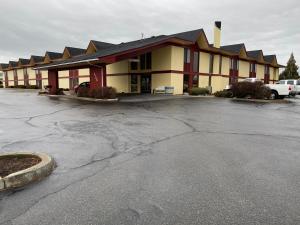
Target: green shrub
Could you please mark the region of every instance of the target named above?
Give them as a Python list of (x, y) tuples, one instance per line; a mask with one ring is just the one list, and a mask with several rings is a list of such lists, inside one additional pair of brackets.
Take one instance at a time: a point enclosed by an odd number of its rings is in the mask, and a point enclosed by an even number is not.
[(270, 88), (266, 87), (262, 82), (239, 82), (234, 84), (233, 84), (231, 89), (233, 94), (233, 97), (241, 98), (245, 98), (247, 97), (255, 99), (263, 99), (270, 98), (271, 92)]
[(26, 88), (29, 89), (39, 89), (37, 85), (27, 85)]
[(221, 90), (223, 91), (218, 91), (214, 93), (215, 98), (216, 97), (231, 98), (233, 97), (233, 95), (232, 91), (228, 90)]
[(111, 87), (104, 87), (100, 88), (92, 89), (89, 91), (89, 97), (95, 98), (98, 99), (115, 99), (116, 97), (116, 89)]
[(26, 89), (26, 86), (24, 85), (17, 85), (16, 88), (22, 89)]
[(58, 88), (55, 94), (58, 95), (65, 95), (63, 89), (64, 88)]
[(5, 86), (1, 85), (0, 84), (0, 88), (3, 88)]
[(195, 87), (190, 90), (190, 95), (205, 95), (209, 94), (209, 90), (206, 88), (197, 88)]

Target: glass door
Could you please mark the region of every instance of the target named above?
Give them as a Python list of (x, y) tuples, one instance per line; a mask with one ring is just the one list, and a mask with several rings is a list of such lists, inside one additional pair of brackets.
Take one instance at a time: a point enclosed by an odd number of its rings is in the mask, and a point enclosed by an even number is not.
[(142, 75), (141, 78), (141, 93), (151, 93), (151, 75)]

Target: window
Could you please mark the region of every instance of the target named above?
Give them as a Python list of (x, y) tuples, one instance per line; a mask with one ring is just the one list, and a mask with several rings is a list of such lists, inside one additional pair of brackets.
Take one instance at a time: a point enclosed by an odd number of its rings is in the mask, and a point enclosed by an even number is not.
[(140, 63), (141, 67), (141, 70), (145, 70), (146, 68), (148, 70), (152, 68), (152, 53), (150, 52), (145, 54), (144, 54), (140, 56), (140, 60), (141, 64)]
[(130, 66), (131, 70), (138, 70), (138, 60), (137, 62), (138, 58), (136, 56), (133, 61), (130, 62)]
[(210, 65), (209, 69), (209, 73), (213, 74), (211, 73), (213, 73), (214, 61), (214, 55), (212, 54), (210, 54), (210, 64), (208, 65)]
[(131, 75), (131, 92), (138, 92), (138, 76), (136, 75)]
[(190, 49), (185, 48), (184, 51), (184, 63), (190, 63)]
[(146, 66), (145, 67), (146, 61), (146, 55), (144, 54), (140, 56), (140, 68), (141, 70), (145, 70)]
[(265, 68), (265, 74), (269, 74), (269, 68), (270, 70), (269, 66), (266, 65)]
[(195, 51), (194, 53), (194, 57), (193, 61), (194, 59), (193, 66), (193, 72), (198, 72), (199, 70), (199, 52)]
[(223, 58), (220, 54), (220, 58), (219, 69), (219, 73), (221, 76), (222, 72), (222, 60)]
[(150, 70), (152, 67), (152, 53), (150, 52), (146, 54), (146, 69)]
[(198, 87), (199, 85), (199, 75), (197, 74), (193, 76), (193, 87)]
[(254, 63), (250, 63), (250, 72), (252, 73), (256, 73), (256, 64)]
[(233, 58), (232, 57), (230, 65), (230, 69), (234, 70), (238, 70), (238, 60)]
[(41, 74), (41, 71), (39, 70), (35, 70), (35, 74), (37, 75)]
[(288, 80), (287, 83), (289, 85), (294, 85), (294, 81), (292, 80)]

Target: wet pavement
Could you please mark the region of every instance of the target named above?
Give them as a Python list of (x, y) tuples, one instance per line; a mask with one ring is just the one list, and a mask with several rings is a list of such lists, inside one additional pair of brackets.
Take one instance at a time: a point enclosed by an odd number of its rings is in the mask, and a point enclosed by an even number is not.
[(262, 104), (233, 102), (227, 99), (204, 98), (174, 99), (141, 103), (85, 103), (74, 100), (60, 100), (36, 95), (36, 91), (0, 90), (0, 152), (19, 151), (41, 151), (54, 156), (58, 166), (51, 176), (40, 182), (15, 191), (0, 193), (0, 224), (26, 224), (30, 225), (47, 224), (103, 224), (107, 225), (160, 224), (180, 225), (205, 224), (300, 224), (300, 99), (290, 104)]

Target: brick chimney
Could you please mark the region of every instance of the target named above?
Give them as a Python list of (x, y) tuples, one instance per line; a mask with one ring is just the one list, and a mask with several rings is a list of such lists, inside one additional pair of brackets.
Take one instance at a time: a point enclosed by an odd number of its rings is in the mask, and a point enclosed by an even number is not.
[(213, 46), (216, 48), (220, 48), (221, 42), (221, 21), (217, 21), (215, 22), (214, 31), (214, 42)]

